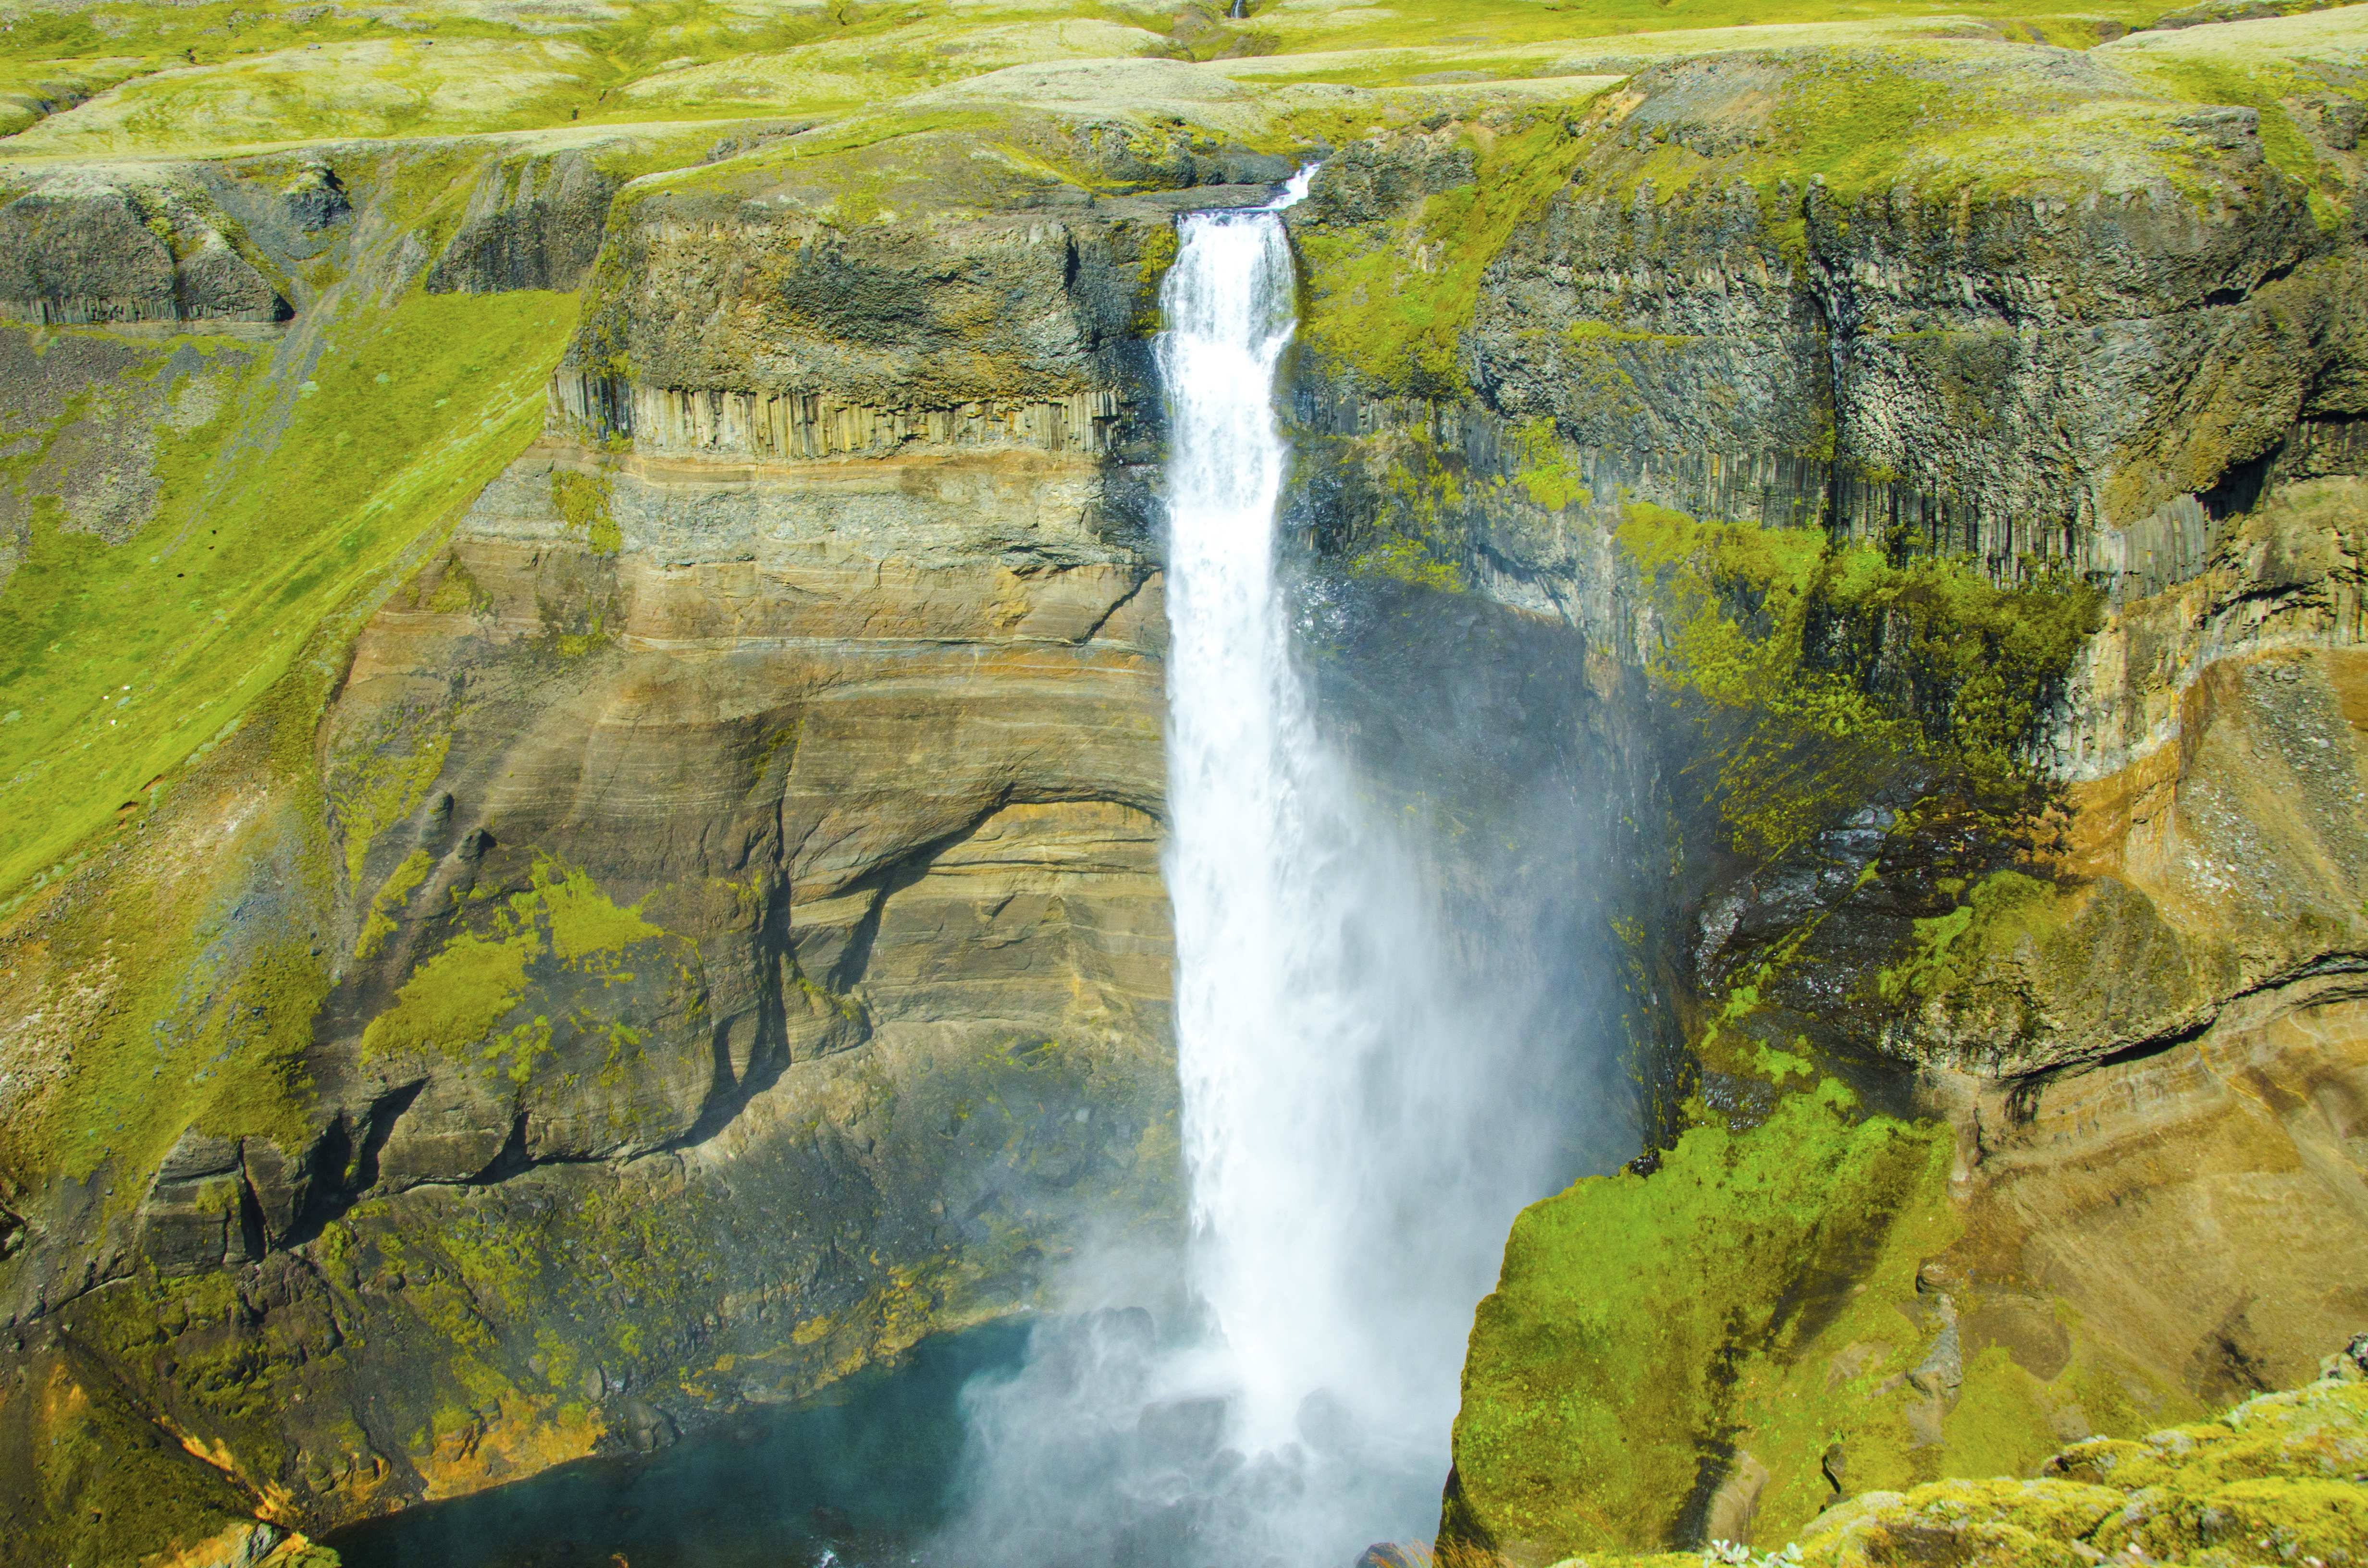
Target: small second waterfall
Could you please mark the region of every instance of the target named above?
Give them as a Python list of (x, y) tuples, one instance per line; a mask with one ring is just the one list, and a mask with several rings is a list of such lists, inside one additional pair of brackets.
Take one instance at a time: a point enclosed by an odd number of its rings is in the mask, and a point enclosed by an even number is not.
[(1524, 930), (1509, 942), (1452, 913), (1438, 868), (1326, 729), (1293, 637), (1305, 612), (1280, 551), (1278, 514), (1292, 459), (1276, 413), (1278, 371), (1294, 333), (1295, 275), (1281, 211), (1305, 192), (1304, 175), (1272, 208), (1185, 216), (1156, 358), (1167, 400), (1168, 841), (1164, 864), (1175, 920), (1178, 1066), (1190, 1220), (1184, 1280), (1039, 1326), (1025, 1369), (972, 1391), (970, 1506), (944, 1544), (971, 1561), (1029, 1568), (1347, 1568), (1371, 1541), (1428, 1537), (1437, 1517), (1471, 1310), (1492, 1283), (1505, 1233), (1518, 1208), (1575, 1175), (1570, 1017), (1550, 1017), (1553, 931)]

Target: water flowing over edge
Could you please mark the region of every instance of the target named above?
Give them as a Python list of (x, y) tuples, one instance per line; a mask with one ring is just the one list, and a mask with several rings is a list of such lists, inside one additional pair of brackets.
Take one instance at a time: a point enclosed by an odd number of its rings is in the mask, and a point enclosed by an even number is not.
[(1180, 1132), (1190, 1195), (1184, 1291), (1111, 1288), (1085, 1259), (1066, 1294), (1104, 1309), (1044, 1323), (1020, 1372), (973, 1388), (968, 1506), (945, 1547), (998, 1564), (1345, 1565), (1372, 1540), (1429, 1534), (1444, 1479), (1464, 1338), (1514, 1210), (1570, 1175), (1566, 1098), (1545, 1085), (1534, 995), (1540, 984), (1447, 915), (1419, 843), (1407, 843), (1324, 730), (1294, 650), (1293, 599), (1279, 554), (1278, 515), (1292, 456), (1277, 419), (1277, 375), (1294, 332), (1296, 278), (1281, 212), (1307, 194), (1311, 167), (1266, 208), (1186, 214), (1161, 299), (1167, 325), (1155, 347), (1167, 403), (1168, 840), (1163, 860), (1174, 918)]

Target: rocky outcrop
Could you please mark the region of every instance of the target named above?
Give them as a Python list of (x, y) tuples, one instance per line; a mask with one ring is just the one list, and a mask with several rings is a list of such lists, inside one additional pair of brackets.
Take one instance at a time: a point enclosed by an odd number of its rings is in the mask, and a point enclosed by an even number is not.
[(450, 243), (426, 277), (430, 291), (495, 292), (527, 289), (572, 290), (578, 286), (598, 250), (611, 200), (624, 181), (601, 168), (593, 155), (579, 151), (541, 157), (531, 156), (498, 165), (478, 184)]
[[(2350, 472), (2349, 447), (2328, 437), (2356, 414), (2362, 351), (2351, 328), (2361, 268), (2350, 228), (2316, 221), (2307, 188), (2264, 162), (2252, 119), (2226, 135), (2099, 58), (1964, 45), (1916, 57), (1723, 54), (1645, 70), (1563, 127), (1508, 116), (1497, 134), (1530, 144), (1475, 175), (1454, 128), (1352, 146), (1326, 165), (1293, 227), (1323, 248), (1389, 241), (1428, 248), (1429, 270), (1471, 272), (1470, 324), (1454, 337), (1453, 375), (1470, 392), (1443, 437), (1488, 472), (1540, 472), (1597, 515), (1639, 498), (1699, 515), (1799, 527), (1976, 559), (2005, 580), (2052, 562), (2143, 596), (2194, 573), (2206, 556), (2204, 524), (2249, 508), (2274, 463)], [(1427, 228), (1426, 201), (1466, 178), (1512, 187), (1541, 166), (1574, 168), (1492, 252), (1470, 253), (1471, 233)], [(1887, 169), (1820, 168), (1818, 140), (1846, 142), (1864, 130), (1824, 85), (1844, 69), (1868, 73), (1870, 100), (1894, 93), (1922, 107)], [(2000, 123), (1973, 106), (1977, 83), (2013, 79), (2026, 117), (2081, 143), (2081, 157), (2033, 161), (2011, 180), (1987, 180), (1966, 166)], [(1475, 531), (1475, 552), (1520, 579), (1584, 576), (1584, 532), (1527, 517)], [(1328, 393), (1317, 427), (1343, 434), (1407, 420), (1365, 360), (1360, 410)], [(1318, 300), (1312, 337), (1354, 365), (1372, 330), (1351, 301)], [(2354, 179), (2354, 152), (2311, 131), (2311, 155)], [(2106, 114), (2131, 119), (2093, 148), (2070, 125)]]
[[(1715, 1535), (1706, 1555), (1742, 1568), (1774, 1562), (1841, 1565), (1932, 1559), (2006, 1565), (2142, 1556), (2159, 1561), (2211, 1561), (2269, 1550), (2340, 1564), (2354, 1560), (2368, 1522), (2368, 1487), (2359, 1471), (2368, 1453), (2368, 1335), (2320, 1359), (2321, 1376), (2301, 1386), (2248, 1398), (2213, 1419), (2150, 1431), (2141, 1440), (2094, 1438), (2076, 1442), (2043, 1460), (2035, 1477), (1943, 1481), (1896, 1490), (1871, 1490), (1836, 1504), (1780, 1549), (1753, 1550), (1747, 1531)], [(1702, 1554), (1629, 1554), (1590, 1553), (1589, 1561), (1644, 1567), (1701, 1561)], [(1441, 1564), (1491, 1560), (1451, 1542), (1435, 1554)], [(1401, 1548), (1375, 1547), (1367, 1557), (1381, 1563), (1418, 1559)]]
[(237, 243), (236, 231), (184, 185), (108, 181), (77, 174), (60, 174), (43, 179), (0, 208), (0, 313), (42, 324), (204, 321), (277, 322), (292, 312), (281, 291)]

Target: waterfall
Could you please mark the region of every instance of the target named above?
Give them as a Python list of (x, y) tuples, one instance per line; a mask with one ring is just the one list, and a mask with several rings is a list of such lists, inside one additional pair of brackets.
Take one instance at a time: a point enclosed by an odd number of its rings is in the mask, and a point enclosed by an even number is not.
[(1351, 846), (1337, 840), (1341, 778), (1320, 745), (1296, 671), (1276, 572), (1275, 517), (1288, 456), (1272, 412), (1276, 364), (1292, 331), (1293, 272), (1280, 218), (1262, 211), (1189, 216), (1165, 295), (1168, 324), (1158, 356), (1170, 403), (1168, 761), (1171, 832), (1165, 866), (1176, 922), (1178, 1070), (1191, 1203), (1193, 1278), (1238, 1385), (1237, 1433), (1247, 1452), (1271, 1450), (1293, 1439), (1300, 1403), (1319, 1390), (1352, 1386), (1360, 1347), (1343, 1335), (1342, 1177), (1354, 1163), (1351, 1069), (1372, 1046), (1348, 976), (1340, 913), (1329, 905), (1325, 860)]
[[(1162, 298), (1167, 328), (1156, 347), (1167, 403), (1168, 839), (1164, 864), (1175, 919), (1177, 1043), (1190, 1228), (1182, 1301), (1075, 1314), (1041, 1326), (1017, 1377), (972, 1390), (970, 1506), (944, 1545), (971, 1562), (1166, 1568), (1347, 1568), (1371, 1541), (1427, 1536), (1435, 1524), (1472, 1306), (1492, 1283), (1504, 1233), (1517, 1209), (1574, 1174), (1570, 996), (1540, 977), (1570, 967), (1552, 920), (1498, 932), (1486, 911), (1451, 914), (1442, 875), (1331, 734), (1293, 646), (1304, 606), (1280, 558), (1277, 516), (1292, 458), (1275, 412), (1278, 369), (1294, 331), (1295, 277), (1281, 211), (1305, 194), (1305, 174), (1269, 209), (1188, 214)], [(1570, 838), (1566, 789), (1538, 837)], [(1519, 794), (1519, 779), (1490, 778), (1493, 794)]]

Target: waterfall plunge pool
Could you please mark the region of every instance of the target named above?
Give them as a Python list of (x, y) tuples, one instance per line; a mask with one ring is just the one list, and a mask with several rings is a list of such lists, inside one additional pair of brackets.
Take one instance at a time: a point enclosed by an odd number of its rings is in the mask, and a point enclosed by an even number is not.
[(966, 1432), (960, 1394), (972, 1376), (1016, 1368), (1025, 1349), (1030, 1325), (1022, 1319), (925, 1340), (896, 1363), (855, 1373), (808, 1402), (745, 1413), (651, 1453), (598, 1457), (569, 1462), (529, 1479), (349, 1527), (324, 1539), (350, 1568), (881, 1568), (908, 1562), (951, 1509)]

